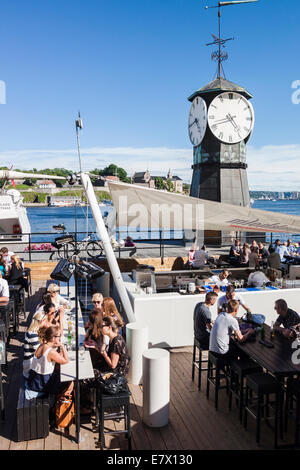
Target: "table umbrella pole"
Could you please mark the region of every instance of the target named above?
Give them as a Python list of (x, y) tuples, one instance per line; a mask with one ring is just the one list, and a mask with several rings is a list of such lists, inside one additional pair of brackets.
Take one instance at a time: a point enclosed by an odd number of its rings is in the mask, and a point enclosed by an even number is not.
[(78, 329), (78, 290), (77, 275), (74, 271), (75, 287), (75, 339), (76, 355), (75, 359), (76, 361), (76, 368), (75, 391), (75, 397), (76, 419), (76, 440), (78, 444), (80, 441), (80, 395), (79, 372), (79, 360)]

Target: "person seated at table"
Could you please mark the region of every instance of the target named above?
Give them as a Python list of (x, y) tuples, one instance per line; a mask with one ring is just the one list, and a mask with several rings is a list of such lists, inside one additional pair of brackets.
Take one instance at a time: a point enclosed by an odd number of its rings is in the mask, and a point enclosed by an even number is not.
[(269, 249), (269, 255), (267, 259), (267, 263), (269, 267), (277, 270), (281, 271), (281, 261), (280, 256), (276, 251), (275, 253), (275, 248), (271, 247)]
[(197, 248), (195, 251), (194, 256), (192, 267), (195, 268), (199, 268), (207, 264), (208, 258), (209, 256), (206, 250), (206, 246), (204, 244), (201, 249)]
[(193, 318), (194, 322), (194, 334), (195, 338), (199, 341), (201, 347), (205, 350), (209, 350), (209, 344), (210, 332), (212, 328), (213, 323), (212, 321), (210, 308), (216, 303), (218, 296), (215, 292), (208, 292), (205, 298), (205, 302), (200, 302), (195, 306)]
[(24, 378), (28, 378), (28, 374), (31, 366), (33, 356), (40, 344), (39, 335), (38, 333), (41, 328), (46, 325), (47, 319), (46, 315), (42, 312), (36, 312), (33, 317), (30, 325), (25, 334), (24, 343), (24, 348), (23, 371)]
[(0, 252), (0, 271), (3, 278), (7, 276), (9, 269), (7, 263), (4, 258), (2, 254)]
[(92, 297), (92, 303), (94, 304), (94, 308), (99, 308), (103, 309), (103, 295), (100, 293), (94, 293)]
[(103, 316), (112, 317), (114, 320), (119, 322), (121, 328), (125, 325), (122, 318), (116, 307), (115, 302), (112, 297), (105, 297), (103, 300)]
[(125, 247), (134, 247), (135, 245), (131, 237), (129, 236), (127, 236), (127, 237), (124, 244)]
[(277, 239), (275, 243), (275, 253), (278, 253), (280, 257), (281, 263), (285, 262), (285, 256), (289, 256), (289, 253), (286, 246), (283, 243), (282, 245), (280, 239)]
[(56, 364), (63, 365), (69, 362), (68, 354), (64, 346), (61, 342), (61, 335), (58, 327), (51, 326), (43, 329), (43, 343), (37, 349), (34, 354), (29, 372), (29, 376), (26, 384), (25, 395), (28, 400), (39, 397), (46, 396), (50, 394), (71, 393), (73, 389), (73, 382), (60, 382), (60, 370), (54, 367)]
[(46, 290), (46, 294), (45, 292), (42, 297), (42, 301), (38, 304), (36, 308), (36, 312), (41, 311), (43, 311), (45, 305), (51, 303), (52, 303), (51, 295)]
[(195, 247), (191, 247), (188, 253), (188, 260), (186, 264), (189, 268), (192, 268), (193, 264), (195, 251)]
[(229, 282), (228, 280), (229, 272), (228, 270), (224, 269), (220, 272), (219, 276), (218, 274), (214, 275), (208, 280), (210, 283), (214, 283), (218, 286), (227, 286)]
[(226, 287), (226, 294), (218, 298), (218, 305), (217, 303), (218, 309), (218, 314), (222, 312), (227, 310), (227, 307), (230, 300), (237, 300), (241, 306), (245, 309), (247, 313), (251, 313), (251, 312), (250, 308), (246, 305), (241, 295), (236, 293), (233, 285), (230, 285)]
[(248, 266), (253, 268), (254, 267), (258, 265), (259, 259), (258, 247), (256, 247), (252, 245), (250, 248), (249, 261)]
[(238, 266), (248, 266), (249, 260), (249, 256), (251, 252), (248, 243), (244, 243), (244, 244), (241, 250), (240, 250)]
[(239, 308), (239, 301), (234, 299), (229, 301), (227, 307), (227, 311), (223, 311), (219, 314), (214, 323), (210, 334), (209, 349), (211, 351), (216, 355), (225, 359), (231, 359), (236, 358), (239, 354), (234, 343), (231, 342), (231, 336), (234, 335), (239, 342), (244, 342), (254, 331), (250, 328), (246, 330), (244, 335), (241, 333), (238, 322), (236, 318)]
[(253, 247), (257, 249), (258, 249), (258, 245), (256, 241), (257, 240), (252, 240), (251, 245)]
[(254, 272), (250, 273), (249, 278), (248, 276), (247, 286), (250, 287), (257, 287), (257, 288), (261, 287), (265, 284), (266, 285), (270, 285), (271, 283), (270, 279), (265, 275), (260, 266), (256, 266)]
[(86, 330), (86, 334), (84, 342), (84, 346), (88, 348), (97, 350), (100, 353), (103, 342), (108, 345), (108, 338), (103, 338), (101, 328), (103, 316), (103, 311), (100, 309), (93, 309), (89, 315), (89, 319), (86, 325), (87, 326)]
[(296, 248), (292, 241), (292, 239), (288, 239), (287, 241), (287, 245), (286, 246), (288, 251), (291, 256), (295, 256), (294, 255), (296, 252)]
[(15, 254), (13, 251), (9, 251), (7, 247), (2, 247), (0, 250), (0, 254), (2, 254), (4, 259), (7, 264), (10, 264), (11, 262), (11, 256)]
[(8, 283), (4, 278), (3, 280), (2, 275), (0, 271), (0, 301), (8, 301), (9, 299), (9, 288)]
[[(293, 338), (293, 331), (290, 329), (294, 326), (300, 323), (300, 317), (298, 313), (288, 307), (287, 302), (283, 299), (279, 299), (275, 301), (274, 308), (278, 315), (279, 315), (274, 325), (274, 330), (280, 333), (287, 338)], [(283, 329), (282, 326), (280, 326), (283, 325)]]
[(263, 243), (261, 242), (259, 242), (258, 246), (258, 250), (260, 259), (264, 261), (265, 260), (266, 260), (269, 255), (269, 251), (265, 248)]
[(19, 285), (23, 288), (28, 292), (28, 282), (26, 278), (24, 276), (24, 265), (18, 255), (17, 256), (16, 254), (11, 256), (11, 264), (7, 278), (9, 284), (12, 285)]
[(46, 327), (55, 326), (59, 327), (62, 335), (63, 331), (63, 324), (64, 314), (64, 310), (61, 306), (57, 311), (56, 305), (52, 303), (49, 303), (44, 305), (43, 309), (43, 313), (46, 315), (46, 319), (45, 324)]
[(48, 294), (49, 293), (50, 293), (52, 302), (56, 307), (57, 309), (62, 306), (63, 307), (66, 309), (70, 308), (70, 304), (69, 304), (68, 300), (61, 296), (59, 293), (60, 290), (58, 285), (54, 283), (50, 283), (47, 289)]
[(127, 376), (129, 369), (129, 363), (130, 359), (126, 343), (123, 337), (117, 333), (120, 327), (120, 323), (111, 317), (105, 316), (103, 319), (101, 327), (102, 331), (102, 334), (109, 337), (109, 344), (108, 348), (104, 343), (101, 349), (101, 353), (106, 363), (106, 367), (104, 371), (118, 372), (121, 375)]
[(230, 249), (229, 254), (229, 263), (235, 266), (235, 265), (239, 265), (240, 259), (241, 246), (240, 245), (240, 240), (236, 239)]

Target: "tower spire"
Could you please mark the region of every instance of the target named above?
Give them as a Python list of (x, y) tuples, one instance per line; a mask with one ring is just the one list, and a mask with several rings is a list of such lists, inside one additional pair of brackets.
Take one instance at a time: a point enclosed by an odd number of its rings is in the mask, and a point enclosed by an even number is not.
[(218, 61), (218, 68), (217, 77), (218, 79), (222, 78), (222, 70), (224, 76), (225, 74), (222, 66), (222, 62), (228, 59), (228, 52), (222, 52), (221, 47), (225, 48), (225, 43), (231, 40), (234, 40), (234, 38), (222, 39), (221, 36), (221, 8), (225, 6), (248, 3), (253, 3), (259, 0), (245, 0), (243, 1), (228, 1), (218, 2), (218, 5), (212, 6), (205, 6), (205, 9), (218, 8), (218, 17), (219, 33), (218, 38), (212, 34), (214, 41), (210, 43), (206, 44), (206, 46), (213, 45), (218, 45), (218, 51), (214, 51), (211, 56), (213, 61)]

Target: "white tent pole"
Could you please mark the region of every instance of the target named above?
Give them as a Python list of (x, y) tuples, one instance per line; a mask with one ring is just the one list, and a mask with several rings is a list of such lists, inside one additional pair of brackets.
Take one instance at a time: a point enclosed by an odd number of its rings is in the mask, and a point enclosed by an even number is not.
[(93, 216), (96, 226), (97, 232), (103, 244), (108, 263), (122, 304), (127, 316), (129, 322), (131, 323), (136, 321), (128, 295), (121, 274), (113, 249), (111, 245), (109, 236), (107, 232), (97, 200), (94, 191), (90, 178), (87, 174), (81, 172), (80, 176)]

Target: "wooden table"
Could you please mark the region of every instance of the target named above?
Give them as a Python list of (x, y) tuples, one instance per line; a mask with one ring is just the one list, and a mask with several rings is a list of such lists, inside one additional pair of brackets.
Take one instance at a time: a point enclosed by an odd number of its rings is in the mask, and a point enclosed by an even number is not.
[[(241, 343), (236, 340), (236, 345), (246, 354), (269, 372), (279, 378), (282, 378), (300, 374), (300, 349), (298, 354), (297, 349), (300, 345), (298, 346), (295, 340), (290, 340), (284, 337), (279, 333), (275, 332), (275, 337), (272, 342), (274, 344), (274, 348), (269, 348), (259, 343), (260, 337), (260, 333), (256, 334), (256, 342), (249, 342)], [(270, 327), (265, 324), (265, 339), (269, 342), (271, 342), (270, 335)], [(298, 364), (292, 361), (292, 355), (295, 362), (295, 358)]]

